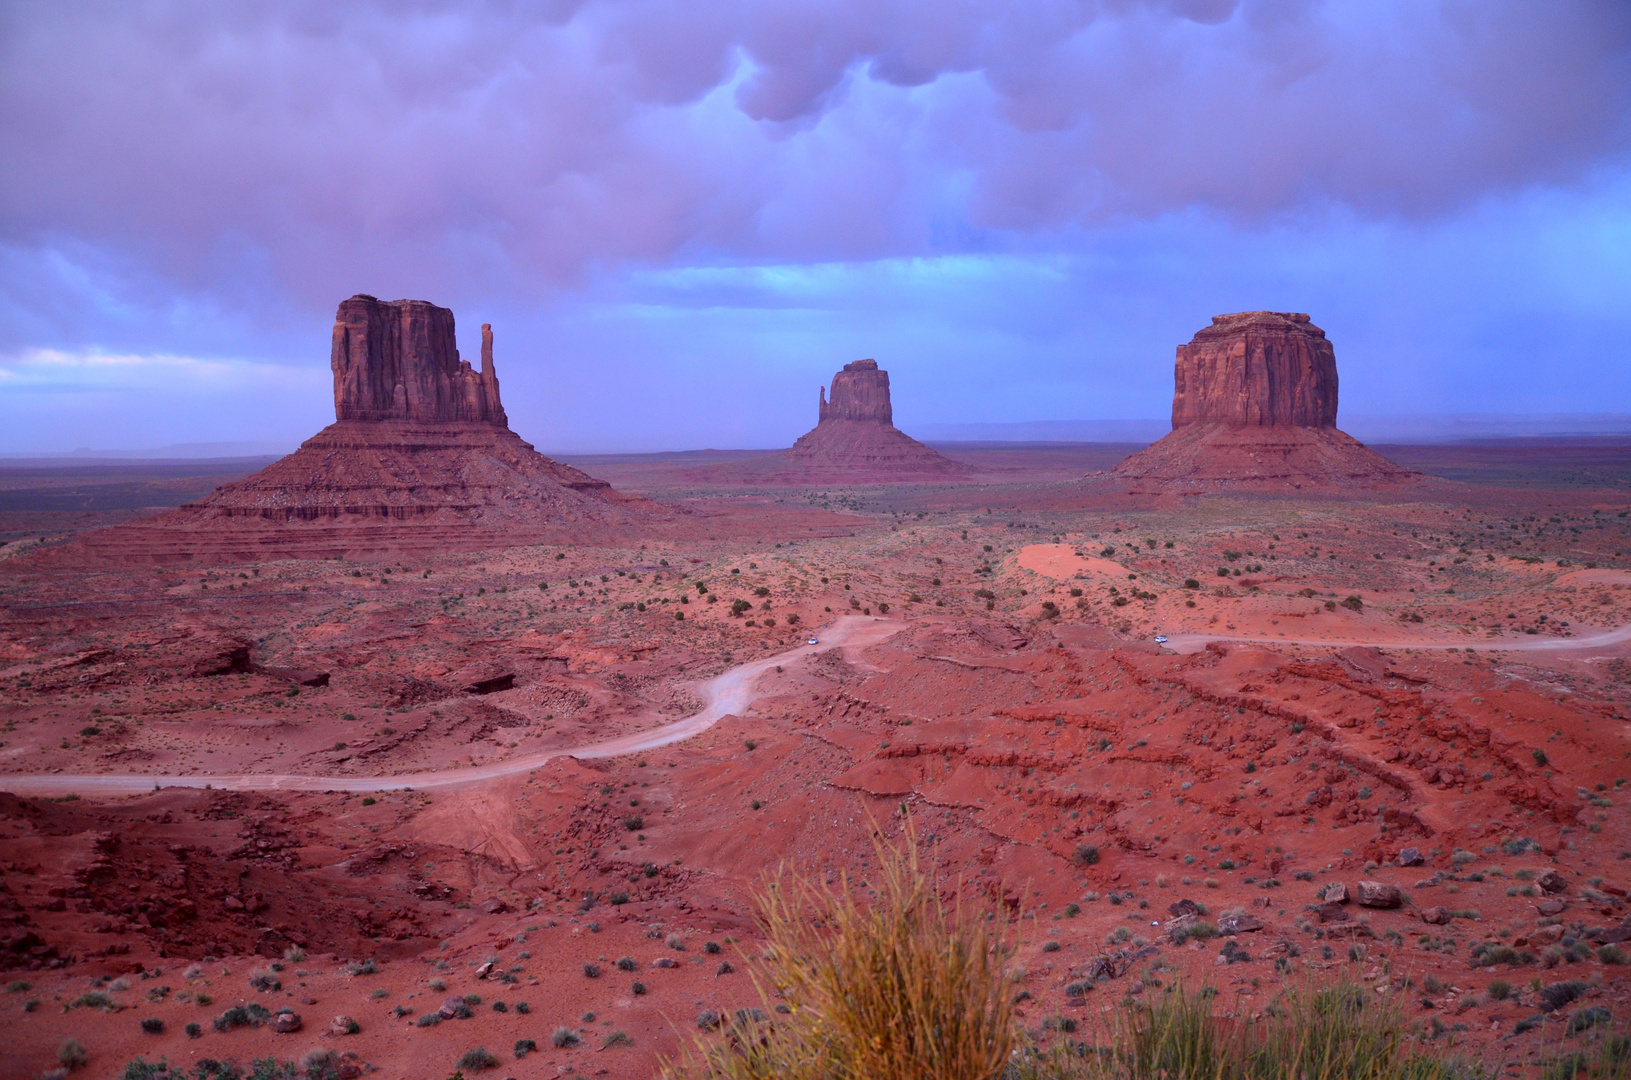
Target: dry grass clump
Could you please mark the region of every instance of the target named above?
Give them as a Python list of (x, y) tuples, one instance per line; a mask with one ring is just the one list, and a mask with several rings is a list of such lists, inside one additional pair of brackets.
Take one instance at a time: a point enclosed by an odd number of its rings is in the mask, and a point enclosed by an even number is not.
[(1002, 965), (1011, 948), (1002, 928), (1008, 923), (984, 905), (961, 899), (947, 905), (921, 866), (911, 828), (899, 846), (877, 839), (879, 869), (865, 901), (846, 875), (835, 888), (784, 870), (756, 897), (767, 945), (754, 976), (766, 1010), (744, 1010), (726, 1019), (718, 1035), (701, 1035), (681, 1062), (666, 1065), (665, 1077), (702, 1077), (721, 1080), (865, 1078), (869, 1080), (992, 1080), (1003, 1075), (1016, 1041), (1012, 1010), (1013, 986)]
[(1492, 1075), (1483, 1065), (1450, 1056), (1447, 1050), (1414, 1042), (1400, 1008), (1344, 977), (1329, 985), (1293, 987), (1257, 1021), (1232, 1020), (1215, 1014), (1211, 991), (1189, 994), (1178, 988), (1118, 1013), (1094, 1043), (1062, 1043), (1045, 1052), (1033, 1052), (1010, 1074), (1013, 1080), (1405, 1080), (1466, 1080)]

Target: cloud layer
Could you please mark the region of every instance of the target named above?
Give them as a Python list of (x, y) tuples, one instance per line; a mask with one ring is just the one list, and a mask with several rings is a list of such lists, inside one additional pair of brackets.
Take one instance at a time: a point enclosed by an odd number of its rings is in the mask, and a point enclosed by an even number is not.
[[(1220, 239), (1307, 235), (1316, 249), (1346, 229), (1374, 227), (1417, 238), (1540, 191), (1613, 191), (1631, 148), (1631, 8), (1618, 0), (965, 0), (616, 0), (108, 2), (63, 1), (0, 8), (0, 354), (38, 348), (286, 357), (311, 353), (311, 326), (350, 292), (408, 295), (515, 316), (578, 303), (638, 272), (913, 259), (1136, 259), (1128, 245), (1194, 219)], [(1155, 305), (1208, 266), (1174, 266), (1146, 298)]]

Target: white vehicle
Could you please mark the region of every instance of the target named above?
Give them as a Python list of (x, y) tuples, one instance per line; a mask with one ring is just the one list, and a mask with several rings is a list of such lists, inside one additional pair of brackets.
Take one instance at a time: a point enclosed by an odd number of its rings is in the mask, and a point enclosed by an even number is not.
[(1165, 636), (1157, 635), (1154, 640), (1158, 644), (1164, 644), (1167, 642), (1168, 638)]
[(813, 637), (808, 640), (808, 645), (815, 645), (819, 643), (818, 638)]

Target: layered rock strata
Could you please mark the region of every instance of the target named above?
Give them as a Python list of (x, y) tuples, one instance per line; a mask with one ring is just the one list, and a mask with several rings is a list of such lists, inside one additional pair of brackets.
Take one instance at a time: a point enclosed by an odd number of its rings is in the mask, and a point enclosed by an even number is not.
[[(654, 503), (615, 492), (609, 484), (540, 454), (508, 428), (494, 365), (491, 326), (482, 327), (482, 368), (476, 371), (457, 354), (452, 312), (420, 300), (383, 302), (360, 294), (340, 303), (330, 342), (336, 421), (305, 442), (297, 451), (243, 480), (223, 486), (198, 503), (109, 533), (128, 553), (158, 556), (171, 549), (207, 556), (264, 557), (276, 553), (329, 555), (363, 549), (491, 545), (501, 529), (517, 543), (545, 533), (578, 540), (636, 525), (658, 512)], [(418, 526), (407, 532), (376, 528), (406, 523)]]
[(1338, 380), (1333, 345), (1306, 314), (1259, 311), (1215, 316), (1211, 324), (1177, 349), (1171, 434), (1120, 463), (1111, 474), (1157, 488), (1254, 487), (1300, 489), (1327, 485), (1393, 483), (1415, 479), (1419, 475), (1382, 457), (1336, 427)]

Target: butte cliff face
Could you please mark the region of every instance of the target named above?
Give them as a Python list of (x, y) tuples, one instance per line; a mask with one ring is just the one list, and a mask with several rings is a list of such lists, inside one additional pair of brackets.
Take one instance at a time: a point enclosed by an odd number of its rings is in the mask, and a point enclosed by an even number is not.
[(1215, 316), (1210, 324), (1177, 350), (1171, 434), (1117, 465), (1111, 475), (1140, 482), (1140, 487), (1184, 489), (1242, 487), (1299, 489), (1358, 483), (1397, 483), (1418, 475), (1391, 462), (1336, 428), (1338, 381), (1333, 345), (1306, 314), (1259, 311)]
[(129, 556), (257, 558), (278, 554), (323, 556), (365, 551), (484, 546), (550, 538), (567, 542), (627, 531), (661, 513), (653, 503), (619, 494), (603, 481), (543, 456), (508, 428), (493, 361), (491, 327), (482, 326), (482, 366), (479, 372), (458, 357), (453, 312), (417, 299), (385, 302), (360, 294), (340, 303), (330, 342), (336, 421), (303, 443), (295, 453), (240, 481), (220, 487), (202, 502), (106, 533)]
[(1283, 425), (1313, 428), (1335, 428), (1338, 384), (1334, 350), (1324, 331), (1312, 324), (1307, 314), (1262, 312), (1214, 316), (1212, 325), (1198, 332), (1188, 344), (1178, 346), (1172, 419), (1174, 430), (1192, 423), (1223, 423), (1238, 427)]
[(507, 427), (492, 356), (492, 335), (489, 323), (482, 326), (482, 367), (479, 372), (460, 359), (456, 344), (453, 312), (424, 301), (410, 300), (382, 302), (370, 296), (358, 295), (340, 303), (332, 333), (331, 360), (337, 421), (481, 422)]
[(825, 388), (819, 392), (818, 425), (795, 442), (794, 446), (777, 457), (779, 465), (788, 471), (787, 481), (871, 483), (956, 479), (973, 473), (972, 467), (951, 460), (899, 431), (893, 424), (889, 375), (871, 359), (850, 362), (832, 378), (830, 399)]

